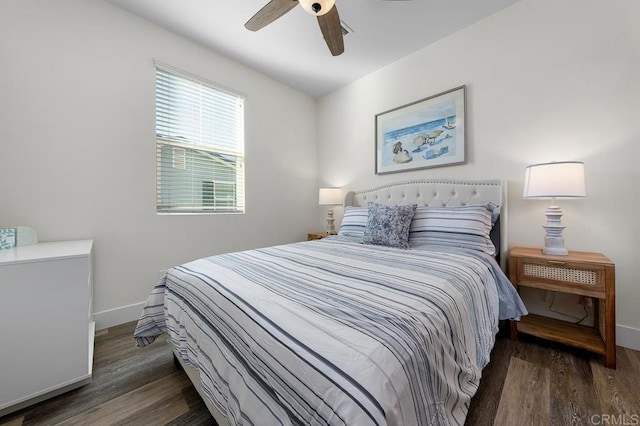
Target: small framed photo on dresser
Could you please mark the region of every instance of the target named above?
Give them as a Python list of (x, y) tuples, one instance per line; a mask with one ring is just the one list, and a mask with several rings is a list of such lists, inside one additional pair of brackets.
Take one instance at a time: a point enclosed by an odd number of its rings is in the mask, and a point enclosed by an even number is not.
[(16, 228), (0, 228), (0, 249), (10, 249), (16, 247)]

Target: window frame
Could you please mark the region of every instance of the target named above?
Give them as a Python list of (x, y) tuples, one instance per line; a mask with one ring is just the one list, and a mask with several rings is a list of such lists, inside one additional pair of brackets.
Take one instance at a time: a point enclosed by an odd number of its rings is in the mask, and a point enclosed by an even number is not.
[[(242, 214), (246, 213), (245, 192), (245, 145), (244, 128), (246, 95), (158, 61), (154, 61), (155, 91), (156, 193), (156, 214), (161, 215), (188, 214)], [(215, 133), (217, 127), (216, 120), (224, 119), (224, 112), (237, 115), (229, 122), (233, 137), (219, 139), (220, 144), (216, 146), (216, 136), (203, 130), (206, 126)], [(166, 117), (174, 116), (172, 108), (181, 109), (180, 100), (190, 103), (196, 112), (181, 113), (180, 117), (187, 116), (196, 124), (178, 124), (179, 119)], [(163, 79), (185, 85), (182, 99), (172, 98), (170, 88), (161, 88), (160, 83)], [(234, 195), (232, 201), (227, 197), (215, 198), (217, 185), (231, 185), (231, 191), (220, 190), (222, 194), (230, 192)], [(238, 103), (221, 113), (213, 113), (203, 116), (203, 111), (218, 111), (211, 106), (225, 106), (219, 102), (230, 102)], [(213, 182), (214, 196), (213, 201), (205, 191), (206, 181)], [(192, 103), (194, 87), (200, 93), (199, 102)], [(175, 123), (177, 129), (185, 129), (182, 135), (173, 133)], [(191, 140), (187, 139), (193, 134), (201, 136)], [(220, 126), (221, 132), (225, 131), (226, 126)], [(222, 169), (228, 161), (228, 170)], [(216, 162), (223, 165), (215, 169)], [(231, 178), (225, 179), (220, 177), (221, 174)], [(223, 100), (216, 100), (216, 96)]]

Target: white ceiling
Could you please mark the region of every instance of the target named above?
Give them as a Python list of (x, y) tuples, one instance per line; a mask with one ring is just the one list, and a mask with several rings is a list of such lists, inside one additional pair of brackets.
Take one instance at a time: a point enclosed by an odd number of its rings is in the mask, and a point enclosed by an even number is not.
[[(340, 56), (332, 57), (324, 42), (316, 18), (298, 7), (260, 31), (252, 32), (244, 29), (244, 23), (269, 0), (106, 0), (111, 3), (174, 32), (182, 35), (292, 87), (316, 97), (320, 96), (340, 87), (488, 16), (520, 0), (423, 0), (401, 1), (363, 0), (336, 0), (341, 20), (354, 32), (345, 37), (345, 52)], [(433, 66), (444, 66), (435, 62)]]

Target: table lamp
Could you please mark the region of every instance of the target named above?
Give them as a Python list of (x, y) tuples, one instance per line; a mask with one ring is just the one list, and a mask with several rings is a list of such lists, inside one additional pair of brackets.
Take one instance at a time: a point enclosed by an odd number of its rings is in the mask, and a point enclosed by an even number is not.
[(563, 229), (566, 228), (561, 224), (562, 208), (556, 205), (556, 198), (584, 198), (586, 194), (585, 189), (584, 163), (575, 161), (566, 161), (564, 162), (557, 162), (534, 164), (527, 167), (525, 175), (523, 198), (551, 198), (552, 202), (545, 212), (547, 223), (544, 227), (546, 232), (543, 253), (553, 255), (567, 255), (568, 251), (564, 247)]
[[(342, 196), (340, 188), (319, 188), (319, 205), (342, 205)], [(336, 232), (334, 222), (333, 213), (333, 209), (329, 208), (327, 215), (327, 227), (326, 232), (329, 234), (335, 234)]]

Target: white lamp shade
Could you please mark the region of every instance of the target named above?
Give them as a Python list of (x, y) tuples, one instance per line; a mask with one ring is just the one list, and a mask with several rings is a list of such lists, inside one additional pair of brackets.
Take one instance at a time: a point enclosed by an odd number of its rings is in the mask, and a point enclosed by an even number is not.
[(342, 204), (342, 196), (340, 188), (319, 188), (319, 205), (338, 205)]
[(302, 6), (305, 11), (311, 14), (316, 16), (320, 16), (325, 14), (329, 12), (334, 6), (336, 0), (299, 0), (299, 4)]
[(531, 165), (526, 168), (524, 185), (523, 198), (584, 198), (586, 194), (585, 186), (584, 163), (573, 161), (562, 162), (544, 163)]

